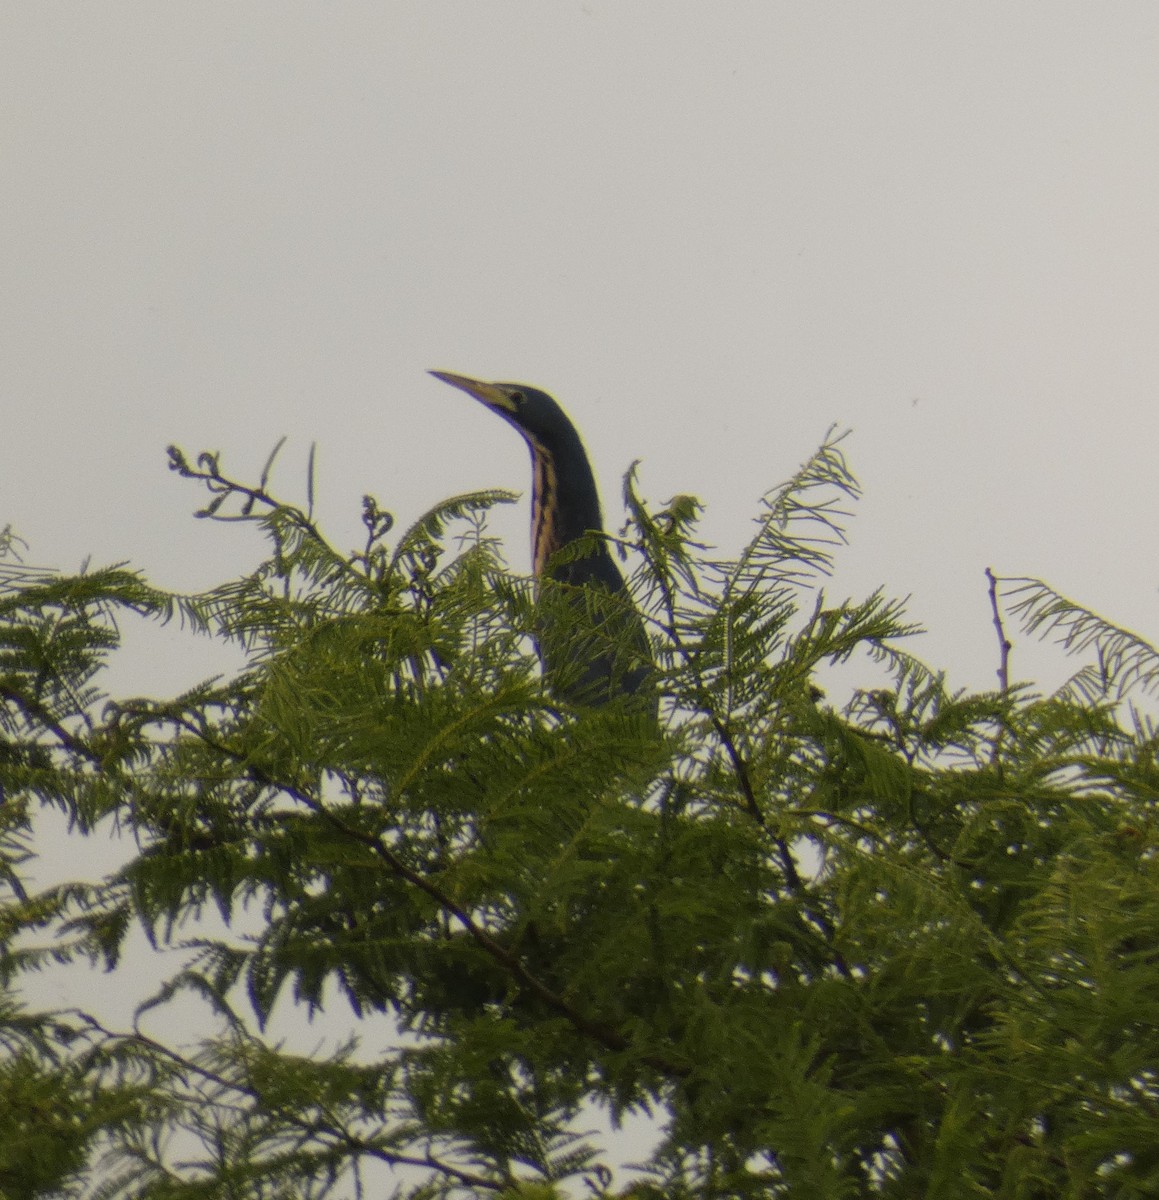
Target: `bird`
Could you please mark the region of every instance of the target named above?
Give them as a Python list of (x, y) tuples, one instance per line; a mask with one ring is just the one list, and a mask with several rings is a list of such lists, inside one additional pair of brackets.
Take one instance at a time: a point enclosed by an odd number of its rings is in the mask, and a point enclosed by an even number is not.
[(430, 371), (433, 376), (473, 397), (513, 426), (528, 444), (532, 463), (531, 558), (538, 598), (543, 601), (545, 592), (561, 591), (567, 601), (559, 607), (548, 597), (535, 638), (548, 685), (559, 700), (592, 706), (603, 704), (617, 696), (635, 696), (643, 691), (653, 664), (645, 626), (627, 591), (625, 581), (609, 550), (594, 473), (578, 431), (557, 401), (544, 391), (519, 383), (486, 382), (445, 371)]

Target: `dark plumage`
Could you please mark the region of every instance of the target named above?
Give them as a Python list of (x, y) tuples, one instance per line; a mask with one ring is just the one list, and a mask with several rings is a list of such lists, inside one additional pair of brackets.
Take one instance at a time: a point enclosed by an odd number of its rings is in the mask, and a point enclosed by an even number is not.
[[(538, 639), (540, 657), (553, 690), (563, 699), (596, 705), (617, 694), (635, 694), (642, 686), (652, 663), (645, 629), (626, 592), (625, 583), (603, 537), (603, 522), (595, 479), (579, 434), (561, 407), (548, 393), (520, 384), (483, 382), (447, 372), (431, 371), (434, 376), (466, 392), (505, 419), (523, 436), (530, 450), (533, 475), (531, 534), (532, 566), (542, 594), (544, 580), (580, 591), (570, 594), (565, 608), (569, 629), (559, 629), (560, 610), (549, 595)], [(587, 543), (581, 552), (559, 554), (581, 538)]]

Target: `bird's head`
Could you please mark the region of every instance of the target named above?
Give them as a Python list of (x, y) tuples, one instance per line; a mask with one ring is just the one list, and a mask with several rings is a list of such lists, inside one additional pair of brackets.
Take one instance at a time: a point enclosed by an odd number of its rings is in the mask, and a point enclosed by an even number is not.
[(485, 382), (449, 372), (430, 371), (433, 376), (465, 392), (501, 416), (519, 431), (527, 441), (533, 453), (544, 454), (554, 459), (579, 440), (572, 423), (557, 402), (545, 392), (522, 384)]
[(518, 430), (529, 447), (533, 466), (532, 513), (533, 563), (538, 574), (553, 553), (563, 545), (589, 531), (603, 529), (596, 483), (579, 434), (565, 412), (549, 394), (522, 384), (484, 382), (448, 372), (431, 371), (434, 376), (474, 397)]

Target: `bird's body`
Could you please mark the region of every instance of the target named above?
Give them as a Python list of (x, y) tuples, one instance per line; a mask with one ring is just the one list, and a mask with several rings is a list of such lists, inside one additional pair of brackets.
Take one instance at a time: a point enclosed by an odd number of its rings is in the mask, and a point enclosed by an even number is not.
[(537, 641), (547, 677), (560, 698), (591, 704), (603, 702), (617, 694), (636, 694), (644, 683), (651, 664), (648, 642), (641, 618), (631, 604), (622, 575), (607, 547), (595, 478), (580, 436), (560, 405), (545, 392), (520, 384), (483, 382), (435, 370), (431, 374), (473, 396), (516, 428), (530, 448), (533, 480), (531, 534), (532, 565), (545, 614)]

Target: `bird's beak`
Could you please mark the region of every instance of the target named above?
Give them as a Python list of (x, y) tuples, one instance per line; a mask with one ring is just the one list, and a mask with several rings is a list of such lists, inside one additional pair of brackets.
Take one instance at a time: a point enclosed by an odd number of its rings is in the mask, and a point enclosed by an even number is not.
[(516, 411), (515, 406), (505, 390), (499, 385), (480, 381), (454, 373), (432, 370), (431, 375), (465, 392), (490, 408), (504, 415), (513, 415)]

